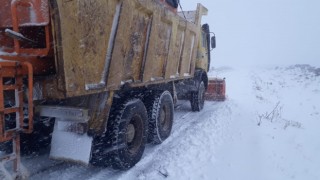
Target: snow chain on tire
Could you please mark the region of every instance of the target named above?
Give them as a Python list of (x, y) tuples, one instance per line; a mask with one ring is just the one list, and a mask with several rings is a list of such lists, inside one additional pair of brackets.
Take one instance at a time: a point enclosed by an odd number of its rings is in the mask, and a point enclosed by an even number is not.
[(149, 129), (148, 142), (154, 143), (155, 144), (159, 144), (161, 143), (170, 136), (173, 122), (173, 113), (174, 109), (173, 100), (170, 92), (168, 91), (163, 91), (165, 92), (153, 94), (152, 96), (147, 98), (146, 103), (146, 105), (148, 109), (149, 125)]
[(192, 111), (201, 111), (203, 109), (204, 105), (205, 86), (203, 81), (202, 80), (197, 88), (197, 91), (191, 93), (191, 99), (190, 99)]
[[(126, 170), (132, 167), (139, 162), (142, 156), (147, 142), (148, 118), (146, 109), (142, 101), (138, 99), (133, 99), (121, 103), (117, 103), (117, 105), (113, 107), (110, 115), (106, 134), (104, 136), (97, 138), (96, 148), (94, 148), (92, 164), (100, 166), (107, 166), (110, 164), (115, 169)], [(108, 153), (104, 153), (105, 149), (112, 150)], [(134, 131), (128, 135), (129, 130)]]

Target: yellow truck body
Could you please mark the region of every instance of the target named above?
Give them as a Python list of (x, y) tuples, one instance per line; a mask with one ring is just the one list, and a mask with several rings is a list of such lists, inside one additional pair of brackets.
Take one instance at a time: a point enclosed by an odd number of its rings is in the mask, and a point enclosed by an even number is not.
[(114, 0), (101, 0), (71, 1), (57, 0), (53, 5), (53, 21), (55, 52), (55, 59), (57, 67), (58, 92), (53, 94), (47, 94), (53, 98), (78, 96), (112, 90), (119, 90), (124, 83), (128, 83), (132, 86), (145, 86), (146, 84), (161, 83), (193, 76), (195, 68), (199, 37), (201, 34), (201, 16), (207, 13), (207, 9), (200, 5), (198, 7), (194, 22), (187, 21), (182, 17), (162, 6), (166, 6), (155, 0), (126, 0), (122, 1)]

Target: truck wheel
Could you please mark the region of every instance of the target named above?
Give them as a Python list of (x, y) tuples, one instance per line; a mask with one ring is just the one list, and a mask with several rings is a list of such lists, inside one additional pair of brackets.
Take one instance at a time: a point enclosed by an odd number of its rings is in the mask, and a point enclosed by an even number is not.
[(204, 105), (205, 88), (204, 82), (202, 80), (201, 83), (200, 83), (196, 92), (192, 92), (191, 95), (191, 105), (192, 111), (201, 111), (203, 109)]
[(173, 112), (174, 110), (173, 99), (170, 92), (168, 91), (164, 91), (164, 92), (153, 95), (153, 97), (148, 98), (146, 103), (148, 111), (149, 123), (149, 128), (148, 141), (155, 144), (159, 144), (161, 143), (170, 136), (173, 122)]
[(51, 143), (52, 135), (54, 124), (54, 119), (50, 118), (43, 118), (37, 117), (39, 118), (34, 121), (34, 131), (30, 134), (21, 134), (21, 153), (25, 155), (26, 155), (38, 152), (43, 149), (48, 147)]
[[(35, 120), (34, 127), (34, 131), (30, 134), (21, 134), (20, 147), (22, 156), (23, 155), (29, 155), (31, 154), (40, 152), (40, 150), (44, 149), (50, 145), (51, 141), (51, 134), (53, 130), (54, 120), (52, 119), (48, 119), (46, 123), (45, 123), (39, 118)], [(12, 145), (12, 141), (8, 141), (6, 142), (0, 143), (0, 151), (2, 151), (8, 154), (12, 153), (13, 148)]]
[(130, 168), (134, 166), (141, 158), (144, 151), (147, 140), (147, 112), (145, 107), (142, 101), (138, 99), (135, 99), (123, 104), (121, 108), (114, 112), (112, 112), (111, 116), (112, 120), (109, 124), (108, 130), (110, 133), (112, 148), (115, 148), (116, 150), (110, 153), (110, 157), (113, 168), (118, 169), (125, 170)]

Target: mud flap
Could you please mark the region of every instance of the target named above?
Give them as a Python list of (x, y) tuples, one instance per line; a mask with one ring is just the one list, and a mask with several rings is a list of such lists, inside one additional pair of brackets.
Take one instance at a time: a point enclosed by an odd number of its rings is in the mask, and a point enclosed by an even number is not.
[(88, 127), (88, 122), (90, 118), (88, 110), (80, 108), (74, 107), (52, 106), (37, 106), (36, 110), (35, 110), (38, 116), (51, 117), (55, 117), (55, 122), (54, 129), (52, 135), (50, 157), (51, 158), (55, 159), (72, 161), (88, 165), (91, 157), (91, 150), (93, 138), (87, 135)]
[(90, 137), (85, 133), (86, 134), (81, 134), (76, 132), (72, 132), (75, 130), (75, 124), (72, 122), (66, 121), (56, 120), (54, 127), (54, 130), (52, 136), (52, 141), (51, 145), (50, 158), (55, 159), (72, 161), (87, 165), (89, 164), (91, 155), (91, 150), (93, 139), (94, 138)]

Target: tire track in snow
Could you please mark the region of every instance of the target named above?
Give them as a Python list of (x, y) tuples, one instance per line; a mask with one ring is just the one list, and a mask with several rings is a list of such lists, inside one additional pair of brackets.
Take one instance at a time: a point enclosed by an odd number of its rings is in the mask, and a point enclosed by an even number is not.
[[(179, 107), (175, 109), (174, 122), (171, 136), (164, 142), (160, 145), (147, 145), (144, 155), (140, 162), (134, 167), (127, 171), (119, 171), (109, 168), (85, 167), (80, 165), (76, 165), (68, 163), (56, 164), (52, 163), (46, 168), (35, 170), (31, 178), (35, 180), (46, 179), (51, 180), (59, 178), (60, 179), (88, 179), (92, 180), (117, 179), (159, 179), (159, 177), (163, 177), (163, 174), (169, 173), (169, 178), (173, 172), (167, 169), (167, 167), (182, 166), (179, 162), (183, 155), (183, 153), (189, 149), (195, 149), (199, 146), (205, 147), (203, 145), (209, 142), (213, 144), (212, 146), (222, 140), (214, 136), (220, 137), (223, 132), (225, 122), (218, 123), (218, 120), (225, 121), (220, 118), (231, 112), (226, 103), (206, 102), (204, 109), (200, 112), (190, 112), (191, 108), (189, 102), (179, 102), (182, 103)], [(207, 161), (206, 157), (196, 150), (191, 152), (192, 156), (184, 160), (184, 163), (192, 163), (193, 159), (198, 159), (200, 161)], [(212, 155), (209, 160), (214, 162), (214, 156)], [(180, 173), (187, 174), (186, 170)], [(201, 151), (205, 150), (203, 147)]]
[[(184, 166), (188, 164), (192, 168), (195, 160), (203, 162), (214, 161), (214, 147), (220, 140), (216, 137), (221, 137), (222, 132), (224, 127), (217, 123), (217, 120), (220, 115), (220, 113), (224, 115), (230, 111), (224, 103), (207, 103), (203, 111), (196, 113), (189, 113), (190, 107), (184, 104), (181, 108), (176, 110), (175, 115), (175, 122), (171, 136), (164, 142), (161, 145), (147, 148), (145, 155), (139, 163), (130, 170), (121, 174), (116, 179), (158, 179), (162, 177), (168, 176), (169, 179), (175, 179), (175, 177), (183, 177), (187, 178), (190, 173), (190, 168), (185, 169)], [(205, 152), (209, 147), (209, 154)], [(176, 169), (180, 169), (180, 172), (175, 172)], [(201, 178), (201, 175), (197, 176)]]
[(32, 180), (44, 180), (42, 179), (51, 180), (61, 179), (68, 180), (78, 179), (80, 180), (89, 179), (100, 171), (101, 171), (101, 168), (95, 167), (87, 167), (70, 163), (58, 163), (46, 168), (40, 170), (32, 174), (30, 178)]

